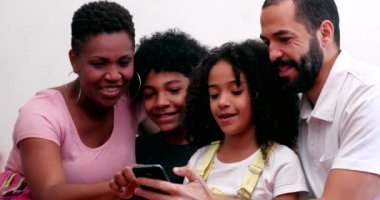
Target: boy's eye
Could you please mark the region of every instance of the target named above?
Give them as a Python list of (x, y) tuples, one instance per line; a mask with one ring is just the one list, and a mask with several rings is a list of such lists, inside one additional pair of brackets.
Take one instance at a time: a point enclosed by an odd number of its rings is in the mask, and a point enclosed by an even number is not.
[(172, 88), (168, 91), (170, 91), (170, 93), (174, 94), (178, 94), (180, 90), (180, 88)]
[(155, 93), (151, 91), (143, 91), (143, 98), (145, 99), (149, 99), (153, 97)]
[(233, 90), (232, 93), (234, 95), (240, 95), (242, 92), (242, 90)]

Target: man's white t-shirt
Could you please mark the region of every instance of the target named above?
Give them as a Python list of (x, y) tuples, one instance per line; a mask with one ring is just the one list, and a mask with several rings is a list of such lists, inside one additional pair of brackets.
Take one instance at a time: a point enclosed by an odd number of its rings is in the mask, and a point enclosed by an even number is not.
[(304, 96), (301, 103), (300, 124), (300, 132), (298, 142), (300, 159), (303, 166), (306, 178), (310, 187), (311, 197), (320, 197), (323, 193), (329, 171), (332, 169), (340, 169), (366, 172), (380, 175), (380, 67), (375, 66), (354, 59), (344, 52), (341, 52), (337, 59), (313, 109), (308, 100)]

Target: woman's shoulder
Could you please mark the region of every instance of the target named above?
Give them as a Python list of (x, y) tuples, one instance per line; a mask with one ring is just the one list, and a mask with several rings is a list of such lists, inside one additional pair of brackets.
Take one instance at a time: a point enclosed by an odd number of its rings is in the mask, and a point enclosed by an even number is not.
[(55, 109), (58, 107), (65, 105), (64, 99), (62, 95), (58, 90), (52, 89), (45, 89), (37, 92), (21, 109), (22, 110), (30, 110), (28, 109), (36, 110), (40, 110)]

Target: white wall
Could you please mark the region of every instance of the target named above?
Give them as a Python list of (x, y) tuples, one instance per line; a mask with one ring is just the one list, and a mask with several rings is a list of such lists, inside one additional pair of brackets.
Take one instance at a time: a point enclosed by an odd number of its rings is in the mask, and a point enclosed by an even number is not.
[[(6, 158), (11, 147), (12, 129), (17, 116), (18, 108), (24, 104), (37, 90), (62, 84), (73, 79), (74, 75), (69, 76), (71, 69), (67, 55), (70, 45), (70, 25), (73, 12), (88, 0), (40, 0), (36, 1), (16, 0), (1, 0), (0, 5), (0, 67), (2, 75), (0, 79), (0, 151)], [(142, 0), (117, 0), (133, 14), (136, 27), (137, 41), (141, 36), (175, 27), (179, 28), (211, 47), (231, 40), (237, 41), (249, 38), (258, 38), (260, 31), (259, 16), (263, 0)], [(353, 0), (338, 0), (337, 2), (341, 17), (341, 45), (344, 50), (348, 50), (352, 53), (380, 66), (380, 62), (376, 57), (377, 51), (380, 46), (380, 28), (378, 8), (380, 4), (375, 0), (365, 0), (361, 1)]]

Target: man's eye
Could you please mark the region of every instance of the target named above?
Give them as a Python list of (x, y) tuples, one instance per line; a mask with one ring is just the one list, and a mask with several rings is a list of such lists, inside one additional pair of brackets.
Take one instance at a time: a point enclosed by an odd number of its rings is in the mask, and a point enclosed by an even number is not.
[(289, 37), (283, 37), (279, 39), (282, 43), (287, 43), (293, 38)]
[(269, 40), (263, 40), (265, 39), (262, 40), (265, 45), (267, 46), (271, 45), (270, 44)]

